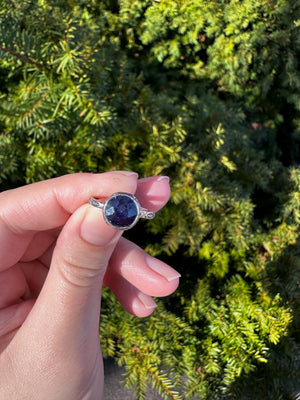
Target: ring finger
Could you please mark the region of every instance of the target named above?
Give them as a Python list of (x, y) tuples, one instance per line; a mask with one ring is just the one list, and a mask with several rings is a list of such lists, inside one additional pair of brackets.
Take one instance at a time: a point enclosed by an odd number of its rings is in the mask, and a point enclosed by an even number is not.
[(103, 283), (109, 287), (119, 300), (122, 305), (126, 310), (130, 309), (132, 313), (133, 289), (126, 293), (124, 280), (132, 286), (136, 288), (138, 292), (134, 292), (135, 295), (140, 292), (147, 296), (153, 296), (157, 297), (166, 296), (175, 291), (179, 283), (180, 274), (175, 270), (163, 262), (150, 256), (135, 244), (121, 237), (109, 263)]

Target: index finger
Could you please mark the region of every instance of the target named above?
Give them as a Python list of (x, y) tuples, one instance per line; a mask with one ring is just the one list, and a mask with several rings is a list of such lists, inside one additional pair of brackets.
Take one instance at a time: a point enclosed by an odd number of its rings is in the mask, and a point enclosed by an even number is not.
[(64, 224), (72, 213), (79, 207), (88, 201), (89, 197), (93, 196), (98, 197), (105, 197), (112, 194), (113, 188), (117, 187), (121, 192), (125, 187), (128, 192), (128, 183), (132, 187), (131, 192), (134, 193), (136, 189), (137, 174), (125, 171), (114, 171), (101, 174), (81, 173), (68, 175), (36, 183), (19, 188), (4, 192), (0, 194), (0, 270), (4, 270), (17, 262), (20, 258), (28, 246), (33, 235), (38, 231), (53, 229)]

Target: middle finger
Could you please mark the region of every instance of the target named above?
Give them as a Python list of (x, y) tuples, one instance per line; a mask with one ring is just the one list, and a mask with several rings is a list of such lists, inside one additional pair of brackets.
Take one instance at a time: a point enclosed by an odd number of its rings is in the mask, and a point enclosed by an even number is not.
[(179, 284), (180, 274), (167, 264), (149, 255), (135, 244), (124, 238), (121, 238), (116, 247), (109, 262), (109, 265), (103, 282), (110, 281), (109, 287), (118, 298), (119, 296), (119, 291), (123, 289), (118, 285), (119, 277), (120, 276), (129, 282), (144, 294), (157, 297), (166, 296), (174, 292)]

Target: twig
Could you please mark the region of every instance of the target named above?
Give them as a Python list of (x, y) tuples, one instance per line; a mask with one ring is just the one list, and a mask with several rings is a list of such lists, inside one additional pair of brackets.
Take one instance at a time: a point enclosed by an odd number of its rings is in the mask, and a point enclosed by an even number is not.
[(19, 53), (19, 52), (9, 49), (10, 48), (0, 46), (0, 50), (13, 56), (28, 64), (34, 65), (40, 69), (43, 69), (44, 65), (41, 63), (37, 62), (33, 60), (27, 56)]

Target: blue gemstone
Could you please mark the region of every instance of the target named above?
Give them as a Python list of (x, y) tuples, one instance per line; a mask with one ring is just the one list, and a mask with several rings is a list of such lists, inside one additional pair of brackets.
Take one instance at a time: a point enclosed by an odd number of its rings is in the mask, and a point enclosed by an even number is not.
[(128, 195), (120, 194), (110, 197), (106, 203), (104, 212), (106, 220), (111, 225), (116, 228), (123, 229), (130, 228), (135, 222), (137, 218), (138, 214), (138, 208), (136, 202)]

